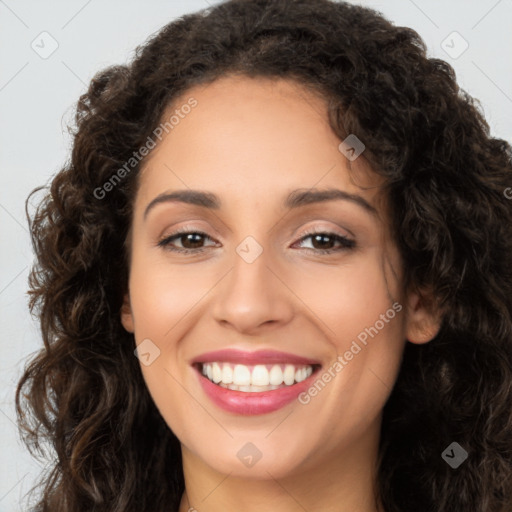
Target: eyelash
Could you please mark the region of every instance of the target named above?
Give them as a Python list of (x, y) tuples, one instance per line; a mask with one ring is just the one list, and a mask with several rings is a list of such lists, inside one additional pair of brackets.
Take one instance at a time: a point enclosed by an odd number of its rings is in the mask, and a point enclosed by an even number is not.
[[(316, 235), (325, 235), (333, 239), (341, 244), (341, 247), (329, 249), (315, 249), (307, 248), (304, 250), (317, 254), (331, 254), (331, 253), (354, 249), (356, 245), (355, 241), (336, 233), (321, 231), (309, 231), (311, 232), (302, 233), (299, 239), (301, 241)], [(184, 254), (199, 253), (203, 252), (206, 248), (206, 247), (191, 249), (171, 247), (171, 242), (184, 236), (190, 234), (195, 234), (213, 240), (207, 234), (201, 231), (182, 229), (184, 230), (179, 230), (164, 238), (157, 243), (157, 246), (162, 247), (166, 250)]]

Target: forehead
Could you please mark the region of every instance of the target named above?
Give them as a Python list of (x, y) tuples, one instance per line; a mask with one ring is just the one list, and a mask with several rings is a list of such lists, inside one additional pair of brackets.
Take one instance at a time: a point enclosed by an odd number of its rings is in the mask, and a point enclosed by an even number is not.
[[(173, 116), (175, 122), (147, 158), (140, 181), (140, 193), (147, 200), (164, 190), (179, 188), (205, 189), (236, 199), (242, 192), (261, 199), (262, 206), (273, 194), (281, 196), (287, 191), (297, 188), (341, 188), (350, 193), (357, 193), (372, 201), (381, 180), (361, 157), (351, 163), (339, 150), (340, 140), (328, 123), (326, 100), (293, 80), (227, 76), (208, 84), (192, 87), (173, 101), (162, 117), (163, 124)], [(180, 110), (192, 100), (196, 107)]]

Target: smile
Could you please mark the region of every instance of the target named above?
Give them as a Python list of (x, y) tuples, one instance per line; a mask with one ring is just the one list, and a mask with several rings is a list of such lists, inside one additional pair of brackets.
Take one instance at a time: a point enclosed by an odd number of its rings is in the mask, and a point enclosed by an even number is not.
[(287, 353), (272, 351), (247, 352), (228, 349), (201, 355), (191, 362), (195, 370), (204, 393), (214, 404), (224, 410), (235, 414), (250, 415), (262, 414), (275, 411), (294, 401), (298, 395), (310, 386), (322, 364), (317, 361)]
[(282, 387), (291, 386), (304, 380), (313, 373), (313, 365), (294, 365), (290, 364), (282, 365), (264, 365), (262, 364), (251, 366), (240, 364), (214, 362), (212, 363), (206, 363), (202, 365), (201, 373), (209, 379), (213, 383), (225, 388), (232, 390), (246, 392), (260, 392), (278, 389)]

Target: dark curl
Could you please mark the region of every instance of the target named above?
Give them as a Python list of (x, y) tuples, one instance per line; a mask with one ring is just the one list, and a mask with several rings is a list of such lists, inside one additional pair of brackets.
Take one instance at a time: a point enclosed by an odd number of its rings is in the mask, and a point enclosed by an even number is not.
[[(289, 78), (321, 94), (328, 102), (329, 123), (341, 139), (353, 132), (366, 144), (365, 157), (384, 179), (395, 239), (403, 259), (406, 289), (432, 292), (432, 307), (442, 311), (442, 329), (432, 342), (419, 346), (407, 342), (400, 374), (384, 410), (379, 463), (379, 490), (386, 512), (510, 512), (512, 508), (512, 204), (506, 193), (512, 186), (512, 149), (507, 142), (491, 137), (487, 124), (472, 98), (458, 87), (453, 69), (444, 61), (427, 57), (424, 43), (414, 30), (393, 25), (371, 9), (325, 0), (232, 0), (205, 12), (182, 16), (142, 45), (129, 65), (111, 67), (98, 73), (77, 103), (72, 158), (56, 176), (29, 222), (37, 262), (30, 275), (30, 307), (40, 318), (44, 347), (27, 365), (16, 394), (18, 418), (26, 442), (33, 453), (48, 444), (56, 459), (41, 483), (43, 491), (36, 511), (60, 512), (107, 511), (112, 512), (177, 510), (184, 487), (179, 443), (158, 412), (146, 388), (135, 356), (133, 336), (124, 330), (118, 318), (129, 270), (127, 238), (140, 163), (103, 200), (94, 195), (152, 134), (169, 104), (192, 86), (233, 72), (253, 77)], [(469, 458), (455, 471), (444, 462), (440, 453), (455, 440), (469, 452)]]

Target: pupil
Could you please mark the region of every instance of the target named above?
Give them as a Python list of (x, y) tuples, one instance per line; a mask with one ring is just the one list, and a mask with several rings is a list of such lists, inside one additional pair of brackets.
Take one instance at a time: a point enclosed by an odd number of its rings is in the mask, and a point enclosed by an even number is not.
[(327, 245), (330, 245), (329, 242), (330, 237), (325, 235), (315, 235), (313, 238), (313, 245), (316, 249), (315, 241), (321, 240), (320, 241), (320, 247), (318, 248), (326, 248), (325, 245), (327, 239)]
[[(193, 246), (192, 248), (197, 248), (197, 246), (200, 246), (202, 235), (195, 233), (191, 234), (189, 234), (185, 235), (185, 241), (187, 242), (191, 242)], [(192, 240), (192, 236), (193, 237), (199, 237), (199, 240), (196, 238), (196, 241)], [(195, 245), (193, 244), (198, 244), (200, 245)]]

